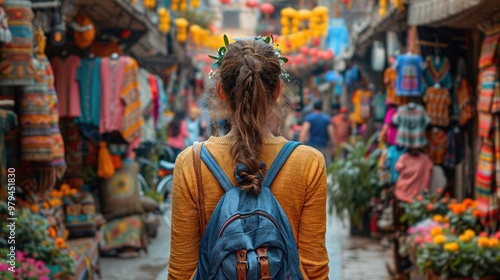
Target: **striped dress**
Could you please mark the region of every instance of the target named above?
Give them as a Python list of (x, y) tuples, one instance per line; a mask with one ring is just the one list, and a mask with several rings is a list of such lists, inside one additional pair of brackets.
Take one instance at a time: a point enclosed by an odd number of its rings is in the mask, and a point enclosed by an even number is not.
[(141, 97), (138, 76), (138, 63), (132, 58), (128, 57), (125, 65), (123, 85), (120, 96), (124, 103), (123, 118), (120, 132), (123, 138), (130, 144), (129, 151), (140, 144), (142, 133), (143, 118), (141, 108)]

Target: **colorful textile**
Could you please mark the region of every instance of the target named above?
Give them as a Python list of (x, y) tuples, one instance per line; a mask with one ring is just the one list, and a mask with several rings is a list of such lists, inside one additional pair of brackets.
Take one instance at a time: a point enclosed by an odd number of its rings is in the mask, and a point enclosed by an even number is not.
[(133, 58), (127, 57), (127, 59), (124, 73), (125, 73), (121, 95), (121, 97), (124, 102), (124, 114), (120, 132), (123, 138), (130, 144), (129, 149), (136, 148), (140, 143), (142, 135), (143, 116), (141, 110), (141, 96), (138, 78), (138, 64)]
[(479, 160), (477, 165), (476, 174), (476, 194), (475, 196), (478, 203), (478, 209), (487, 217), (489, 212), (498, 210), (492, 207), (491, 209), (491, 204), (495, 198), (492, 189), (494, 184), (495, 158), (494, 144), (492, 140), (485, 138), (483, 141), (479, 156)]
[(139, 72), (139, 80), (141, 104), (141, 109), (143, 118), (142, 135), (142, 141), (156, 141), (156, 132), (154, 123), (153, 110), (154, 108), (152, 95), (152, 91), (149, 78), (151, 74), (146, 70), (140, 67)]
[(395, 146), (391, 146), (388, 148), (387, 157), (385, 163), (385, 167), (389, 170), (390, 174), (390, 180), (393, 184), (397, 182), (399, 176), (399, 172), (395, 169), (396, 164), (401, 156), (405, 153), (406, 153), (407, 149), (403, 147)]
[(493, 135), (494, 139), (495, 161), (495, 178), (497, 186), (500, 181), (500, 116), (496, 115), (494, 117), (494, 131)]
[(12, 131), (17, 125), (17, 117), (14, 111), (0, 109), (0, 147), (1, 157), (0, 166), (1, 170), (0, 171), (0, 187), (3, 191), (7, 190), (6, 185), (7, 187), (7, 169), (12, 167), (7, 165), (7, 156), (4, 138), (4, 134)]
[(99, 128), (100, 120), (101, 96), (101, 75), (100, 70), (101, 58), (83, 58), (77, 72), (77, 79), (79, 83), (80, 93), (81, 116), (75, 121), (80, 124), (88, 124)]
[(481, 137), (485, 138), (489, 138), (491, 130), (493, 126), (493, 115), (489, 113), (479, 112), (478, 119), (478, 135)]
[(500, 80), (496, 80), (494, 86), (493, 100), (492, 101), (491, 113), (499, 113), (500, 111)]
[(467, 79), (462, 78), (459, 83), (457, 87), (455, 88), (459, 113), (460, 124), (462, 125), (466, 124), (469, 120), (473, 118), (475, 114), (475, 107), (473, 102), (473, 98), (474, 94), (472, 87)]
[(371, 98), (373, 97), (373, 93), (368, 90), (362, 90), (360, 89), (355, 92), (352, 98), (352, 101), (354, 105), (354, 111), (350, 119), (358, 124), (363, 124), (370, 118)]
[(33, 42), (32, 21), (34, 17), (30, 1), (20, 0), (6, 0), (3, 5), (6, 13), (9, 25), (9, 29), (12, 36), (12, 42), (2, 44), (0, 51), (0, 85), (7, 86), (25, 86), (33, 84), (33, 77), (35, 70), (33, 63)]
[(419, 148), (424, 147), (427, 143), (427, 139), (425, 134), (425, 130), (430, 121), (430, 119), (425, 110), (421, 105), (411, 103), (407, 105), (399, 107), (397, 112), (393, 119), (393, 123), (398, 126), (396, 144), (408, 148)]
[(389, 67), (385, 70), (384, 74), (384, 78), (383, 82), (386, 87), (386, 92), (387, 96), (386, 103), (388, 104), (392, 104), (398, 106), (399, 106), (403, 105), (407, 103), (407, 97), (398, 96), (397, 97), (396, 92), (397, 70), (393, 67)]
[(423, 63), (422, 58), (418, 55), (410, 55), (406, 54), (404, 55), (398, 55), (396, 62), (397, 75), (396, 88), (396, 96), (421, 96), (422, 66)]
[(77, 70), (80, 65), (80, 57), (75, 55), (71, 55), (65, 58), (59, 57), (54, 57), (51, 61), (51, 63), (55, 78), (55, 87), (57, 94), (58, 104), (59, 117), (80, 117), (81, 113), (80, 92), (77, 77)]
[(109, 133), (115, 131), (119, 131), (121, 127), (123, 116), (123, 103), (120, 94), (122, 90), (122, 86), (124, 81), (124, 74), (125, 64), (127, 59), (124, 57), (119, 57), (118, 59), (104, 58), (101, 61), (100, 69), (102, 82), (101, 89), (101, 106), (100, 111), (101, 117), (99, 127), (99, 133)]
[(72, 188), (81, 189), (83, 186), (82, 174), (83, 162), (83, 158), (87, 153), (87, 147), (80, 134), (78, 127), (74, 122), (74, 118), (67, 118), (65, 117), (60, 119), (60, 127), (61, 133), (63, 137), (65, 145), (65, 157), (67, 165), (66, 173), (65, 174), (65, 178), (71, 186)]
[(389, 108), (384, 119), (384, 122), (387, 128), (386, 137), (386, 143), (390, 145), (395, 145), (398, 131), (398, 127), (393, 123), (393, 119), (397, 112), (397, 107), (391, 107), (393, 108)]
[(165, 129), (165, 112), (167, 109), (168, 101), (168, 97), (166, 93), (163, 81), (159, 76), (156, 76), (156, 80), (158, 84), (157, 89), (158, 87), (159, 93), (159, 97), (160, 103), (159, 114), (157, 124), (157, 130)]
[(450, 95), (448, 89), (444, 88), (436, 88), (432, 86), (427, 89), (423, 98), (425, 105), (426, 111), (431, 120), (431, 125), (441, 126), (445, 127), (449, 125), (450, 119), (450, 114), (449, 109), (452, 104), (452, 100)]
[(98, 245), (100, 241), (100, 234), (96, 234), (95, 237), (82, 238), (66, 240), (71, 251), (75, 252), (74, 258), (76, 263), (75, 268), (74, 266), (75, 272), (74, 279), (96, 279), (96, 274), (94, 270), (99, 267), (99, 249)]
[(152, 101), (153, 105), (152, 112), (154, 122), (154, 126), (156, 127), (158, 122), (160, 106), (160, 98), (159, 93), (158, 84), (156, 80), (157, 79), (155, 75), (151, 74), (149, 76), (149, 80), (152, 96)]
[(483, 40), (480, 58), (479, 61), (479, 68), (482, 69), (494, 65), (498, 64), (500, 50), (499, 46), (500, 42), (500, 31), (487, 37)]
[(480, 71), (478, 84), (480, 85), (479, 94), (479, 98), (477, 106), (477, 110), (479, 111), (491, 113), (493, 99), (495, 84), (497, 77), (498, 77), (497, 72), (497, 67), (493, 66), (484, 69)]
[(424, 69), (423, 74), (424, 81), (427, 87), (432, 87), (438, 83), (442, 88), (450, 89), (453, 85), (452, 78), (450, 72), (450, 68), (451, 66), (448, 58), (446, 57), (441, 58), (437, 57), (428, 56), (425, 61), (426, 68)]
[(6, 13), (5, 15), (5, 11), (1, 6), (0, 9), (0, 42), (9, 43), (12, 41), (12, 35), (8, 27), (8, 21)]
[(84, 192), (80, 192), (70, 196), (63, 197), (63, 201), (65, 212), (65, 223), (66, 227), (69, 232), (69, 238), (93, 237), (96, 233), (96, 210), (94, 198), (91, 193)]
[(379, 122), (384, 120), (384, 119), (386, 112), (386, 104), (385, 106), (386, 99), (386, 95), (381, 93), (377, 94), (376, 94), (373, 100), (374, 114), (374, 116), (375, 120)]
[(133, 215), (109, 221), (103, 225), (101, 229), (102, 235), (102, 239), (100, 245), (100, 249), (103, 251), (107, 251), (115, 249), (129, 248), (130, 249), (142, 249), (142, 243), (143, 221), (141, 215)]
[(395, 168), (400, 174), (395, 186), (394, 193), (397, 199), (406, 202), (412, 202), (415, 196), (419, 194), (421, 191), (429, 189), (432, 172), (433, 164), (429, 157), (425, 153), (420, 153), (417, 155), (413, 155), (406, 153), (401, 156), (396, 164)]
[(22, 153), (20, 158), (24, 161), (37, 161), (50, 162), (52, 159), (52, 153), (53, 139), (52, 141), (51, 99), (49, 95), (46, 82), (44, 78), (47, 72), (46, 65), (41, 61), (33, 59), (33, 63), (36, 68), (36, 79), (33, 85), (24, 87), (20, 103), (20, 115), (19, 120), (21, 132), (21, 140), (20, 138)]
[(448, 146), (448, 139), (445, 131), (437, 128), (434, 128), (426, 133), (429, 144), (429, 149), (428, 154), (431, 159), (433, 163), (438, 165), (444, 163), (447, 150)]

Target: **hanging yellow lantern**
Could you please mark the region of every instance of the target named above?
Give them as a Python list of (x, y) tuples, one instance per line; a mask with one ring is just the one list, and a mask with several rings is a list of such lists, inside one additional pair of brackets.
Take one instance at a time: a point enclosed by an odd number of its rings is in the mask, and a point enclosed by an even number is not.
[(158, 27), (160, 31), (160, 32), (167, 33), (170, 29), (170, 16), (168, 11), (166, 8), (162, 7), (163, 8), (158, 9), (159, 20), (159, 24)]
[(401, 9), (404, 8), (403, 4), (403, 0), (391, 0), (391, 1), (397, 9)]
[(289, 34), (290, 32), (290, 31), (289, 27), (283, 27), (282, 26), (281, 31), (282, 36), (285, 36)]
[(152, 10), (153, 9), (156, 7), (156, 0), (143, 0), (144, 6), (147, 8)]
[(183, 12), (187, 10), (187, 4), (186, 0), (184, 0), (180, 2), (180, 8), (181, 12)]
[(387, 0), (380, 0), (379, 3), (380, 8), (379, 10), (379, 14), (382, 18), (383, 17), (386, 15), (387, 11)]
[(285, 27), (289, 27), (290, 23), (288, 18), (284, 17), (283, 16), (280, 20), (281, 25)]
[(200, 4), (199, 0), (191, 0), (191, 7), (195, 9), (199, 8)]
[(310, 11), (306, 9), (302, 9), (298, 11), (298, 16), (299, 20), (305, 21), (310, 19), (312, 14), (311, 11)]
[(178, 12), (179, 8), (179, 0), (172, 0), (171, 4), (171, 8), (173, 12)]
[(183, 18), (178, 18), (175, 20), (175, 24), (177, 28), (177, 40), (180, 42), (185, 42), (187, 39), (187, 28), (189, 24), (187, 20)]

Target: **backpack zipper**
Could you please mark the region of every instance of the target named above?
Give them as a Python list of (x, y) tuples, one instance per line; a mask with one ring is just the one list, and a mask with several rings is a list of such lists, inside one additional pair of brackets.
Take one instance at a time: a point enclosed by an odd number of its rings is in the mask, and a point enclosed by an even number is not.
[(230, 217), (223, 225), (219, 233), (218, 238), (220, 238), (221, 237), (223, 232), (230, 224), (236, 220), (241, 219), (245, 219), (255, 215), (262, 216), (268, 219), (275, 225), (278, 230), (279, 231), (280, 231), (280, 227), (276, 220), (270, 215), (269, 214), (265, 212), (260, 210), (257, 210), (249, 214), (236, 214)]

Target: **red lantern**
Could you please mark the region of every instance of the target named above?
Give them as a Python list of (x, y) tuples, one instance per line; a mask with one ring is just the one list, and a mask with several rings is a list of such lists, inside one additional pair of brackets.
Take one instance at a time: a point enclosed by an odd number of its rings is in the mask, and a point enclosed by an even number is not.
[(258, 1), (256, 0), (247, 0), (245, 4), (246, 6), (247, 7), (253, 9), (257, 7), (258, 5)]
[(313, 41), (314, 46), (319, 46), (320, 42), (319, 38), (314, 38)]
[(347, 4), (351, 2), (351, 0), (341, 0), (342, 3)]
[(230, 4), (231, 2), (231, 0), (220, 0), (220, 3), (226, 5)]
[(313, 57), (314, 57), (318, 56), (319, 52), (319, 50), (315, 48), (313, 48), (309, 50), (309, 54)]
[(275, 10), (274, 6), (270, 3), (264, 3), (260, 5), (260, 10), (262, 14), (268, 15), (272, 14)]
[(333, 51), (330, 49), (326, 51), (325, 55), (325, 59), (328, 60), (332, 59), (334, 55)]
[(308, 47), (307, 46), (303, 46), (300, 48), (300, 52), (304, 55), (307, 55), (310, 51)]
[(312, 57), (311, 59), (311, 63), (314, 64), (315, 64), (319, 61), (318, 60), (316, 57)]

